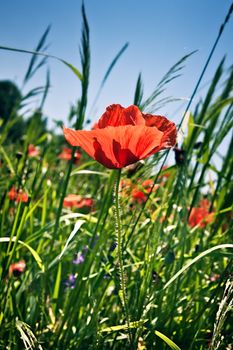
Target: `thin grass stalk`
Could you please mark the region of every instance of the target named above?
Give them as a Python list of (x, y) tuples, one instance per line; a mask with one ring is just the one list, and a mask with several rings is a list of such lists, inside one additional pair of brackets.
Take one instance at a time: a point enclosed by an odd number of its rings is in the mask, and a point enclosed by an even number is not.
[[(83, 29), (82, 32), (82, 51), (80, 52), (82, 65), (82, 75), (83, 77), (81, 83), (82, 91), (81, 100), (79, 104), (78, 103), (77, 116), (75, 127), (77, 129), (82, 129), (87, 102), (87, 96), (89, 80), (90, 62), (90, 56), (89, 33), (89, 29), (87, 20), (85, 12), (84, 4), (82, 4)], [(68, 169), (66, 175), (62, 190), (57, 213), (53, 236), (54, 238), (58, 230), (63, 203), (66, 193), (69, 182), (70, 176), (75, 155), (75, 147), (73, 147), (71, 160), (70, 160)]]
[[(81, 300), (82, 292), (85, 288), (85, 283), (86, 283), (83, 279), (84, 276), (88, 274), (93, 263), (93, 259), (96, 255), (100, 248), (101, 240), (101, 236), (94, 247), (95, 238), (102, 220), (103, 216), (105, 212), (104, 223), (108, 214), (109, 207), (112, 197), (112, 189), (115, 175), (112, 171), (109, 178), (109, 182), (103, 198), (103, 202), (104, 204), (101, 208), (99, 215), (98, 221), (96, 224), (91, 242), (90, 243), (90, 249), (86, 255), (85, 264), (83, 264), (82, 268), (79, 273), (79, 277), (78, 281), (81, 282), (77, 286), (70, 295), (68, 300), (64, 309), (64, 315), (60, 325), (57, 330), (54, 342), (54, 346), (57, 346), (57, 344), (65, 344), (66, 339), (68, 339), (69, 333), (71, 327), (67, 329), (66, 333), (63, 338), (63, 329), (65, 324), (69, 322), (70, 326), (75, 320), (76, 313), (74, 312), (70, 315), (70, 308), (75, 306), (75, 310), (79, 310), (81, 305)], [(102, 223), (101, 230), (102, 231), (104, 222)]]
[(203, 69), (198, 80), (191, 96), (188, 104), (186, 108), (180, 123), (181, 126), (183, 121), (185, 117), (185, 116), (189, 109), (192, 103), (193, 99), (196, 94), (207, 68), (213, 55), (219, 41), (223, 33), (225, 27), (230, 18), (231, 15), (233, 11), (233, 2), (230, 7), (223, 23), (220, 27), (217, 37), (213, 45), (209, 55), (207, 59)]
[[(219, 30), (218, 36), (217, 37), (213, 45), (209, 55), (204, 66), (199, 78), (195, 86), (192, 94), (186, 108), (184, 112), (180, 123), (178, 129), (179, 130), (188, 111), (190, 107), (202, 80), (215, 50), (217, 45), (224, 30), (225, 26), (229, 20), (231, 13), (232, 15), (233, 9), (233, 4), (232, 4), (224, 21)], [(164, 165), (168, 157), (169, 151), (167, 151), (164, 160), (156, 177), (155, 176), (154, 184), (151, 189), (151, 190), (148, 195), (146, 200), (143, 204), (142, 209), (139, 214), (135, 221), (135, 225), (134, 225), (132, 230), (131, 233), (134, 231), (139, 221), (143, 211), (151, 194), (153, 190), (153, 188)]]
[[(19, 239), (22, 231), (23, 230), (24, 222), (25, 224), (28, 208), (28, 206), (25, 206), (23, 212), (21, 219), (18, 229), (16, 233), (16, 238), (14, 242), (14, 244), (11, 250), (11, 252), (9, 252), (9, 257), (7, 263), (7, 269), (8, 269), (14, 253)], [(13, 235), (12, 237), (11, 235), (11, 241), (12, 239)], [(10, 247), (10, 246), (11, 245), (7, 246)], [(9, 243), (10, 245), (10, 242)]]
[[(196, 317), (193, 321), (193, 325), (197, 325), (197, 329), (194, 335), (192, 342), (190, 346), (190, 350), (192, 350), (194, 349), (194, 345), (198, 335), (202, 327), (204, 322), (203, 317), (204, 314), (209, 307), (214, 304), (216, 305), (216, 300), (218, 296), (218, 294), (221, 290), (222, 286), (222, 281), (223, 283), (224, 279), (228, 278), (230, 273), (232, 269), (233, 261), (233, 259), (231, 259), (223, 272), (220, 278), (217, 286), (212, 293), (209, 299), (201, 309)], [(198, 322), (199, 320), (199, 324)]]
[(20, 215), (22, 203), (23, 202), (19, 201), (17, 208), (15, 219), (13, 225), (12, 231), (11, 232), (10, 239), (7, 250), (6, 254), (8, 255), (10, 251), (11, 247), (12, 241), (13, 236), (15, 236), (15, 233), (17, 228)]
[(224, 176), (226, 173), (227, 168), (229, 165), (229, 160), (232, 154), (233, 144), (233, 133), (230, 141), (228, 149), (225, 160), (223, 163), (222, 168), (218, 176), (218, 178), (214, 194), (212, 198), (211, 204), (210, 207), (210, 212), (212, 211), (214, 203), (218, 194), (218, 192), (220, 188), (222, 181), (223, 183)]

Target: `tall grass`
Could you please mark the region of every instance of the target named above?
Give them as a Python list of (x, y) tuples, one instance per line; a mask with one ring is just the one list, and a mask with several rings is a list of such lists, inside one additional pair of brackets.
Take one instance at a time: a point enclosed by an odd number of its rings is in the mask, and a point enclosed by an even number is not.
[[(122, 170), (115, 186), (115, 173), (88, 158), (83, 152), (79, 161), (75, 164), (76, 148), (72, 149), (70, 161), (59, 159), (63, 147), (67, 147), (63, 137), (36, 127), (38, 119), (33, 119), (18, 142), (10, 142), (10, 131), (17, 119), (25, 99), (18, 100), (7, 122), (1, 125), (0, 152), (0, 255), (1, 259), (0, 310), (0, 349), (173, 349), (230, 349), (232, 345), (232, 232), (232, 171), (233, 167), (232, 148), (233, 111), (232, 107), (233, 67), (226, 67), (224, 58), (220, 63), (201, 102), (191, 109), (191, 103), (225, 26), (229, 19), (229, 13), (226, 18), (197, 84), (183, 119), (181, 137), (175, 150), (173, 164), (167, 164), (167, 151), (157, 154), (142, 162)], [(84, 7), (82, 6), (83, 23), (81, 49), (81, 71), (69, 63), (64, 62), (80, 79), (82, 90), (81, 97), (72, 111), (71, 123), (77, 130), (83, 127), (88, 100), (90, 57), (89, 29)], [(171, 98), (164, 97), (166, 85), (180, 75), (183, 64), (188, 58), (189, 54), (174, 65), (163, 78), (149, 97), (144, 97), (142, 75), (138, 77), (133, 103), (149, 113), (165, 103), (171, 102)], [(93, 200), (92, 206), (74, 207), (64, 207), (64, 200), (69, 193)], [(25, 76), (24, 84), (47, 62), (34, 53)], [(35, 90), (31, 93), (41, 93), (40, 113), (50, 86), (48, 75), (45, 86), (41, 91)], [(18, 194), (20, 190), (28, 194), (28, 201), (11, 197), (9, 193), (13, 186)], [(100, 86), (100, 92), (112, 68), (127, 46), (125, 45), (110, 65)], [(48, 28), (36, 48), (48, 59), (44, 51)], [(28, 145), (32, 143), (39, 148), (40, 154), (33, 157), (28, 153)], [(206, 221), (195, 225), (200, 207)], [(148, 179), (153, 180), (149, 192), (142, 183)], [(23, 260), (27, 266), (20, 269), (15, 263)], [(116, 215), (117, 219), (118, 247), (116, 243)], [(114, 185), (117, 190), (114, 203), (113, 197)], [(132, 193), (140, 192), (139, 198)], [(224, 141), (228, 148), (223, 147)]]

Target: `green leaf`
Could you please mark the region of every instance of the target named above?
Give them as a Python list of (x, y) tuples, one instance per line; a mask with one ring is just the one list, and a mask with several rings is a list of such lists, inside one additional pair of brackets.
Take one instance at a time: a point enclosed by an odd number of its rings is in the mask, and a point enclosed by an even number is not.
[(127, 324), (114, 326), (105, 328), (99, 330), (100, 333), (107, 332), (114, 332), (123, 330), (127, 330), (129, 328), (133, 328), (137, 328), (144, 324), (148, 321), (146, 318), (145, 320), (141, 320), (132, 322), (129, 323), (129, 327), (128, 326)]
[(81, 170), (78, 169), (74, 170), (71, 174), (71, 176), (79, 174), (85, 174), (89, 175), (91, 174), (98, 175), (106, 177), (109, 177), (109, 173), (106, 173), (97, 171), (87, 170), (89, 169), (85, 170)]
[(58, 257), (59, 261), (61, 258), (64, 254), (67, 249), (69, 244), (80, 228), (86, 221), (84, 220), (78, 220), (75, 224), (74, 228), (70, 234), (65, 244), (65, 245), (60, 254)]
[(4, 46), (0, 46), (0, 49), (5, 50), (17, 52), (24, 53), (26, 53), (34, 55), (40, 55), (46, 57), (55, 59), (61, 62), (71, 69), (74, 74), (82, 81), (83, 78), (82, 75), (78, 69), (74, 66), (68, 62), (56, 56), (47, 54), (47, 53), (36, 51), (34, 51), (22, 49), (13, 48)]
[(162, 333), (156, 330), (155, 333), (158, 337), (162, 339), (171, 349), (176, 350), (181, 350), (181, 348), (177, 346), (174, 342)]
[[(43, 272), (45, 271), (44, 264), (43, 266), (42, 260), (39, 255), (31, 246), (20, 240), (18, 240), (18, 243), (27, 248), (30, 252), (36, 261), (39, 267), (42, 271)], [(15, 242), (17, 237), (15, 236), (11, 238), (9, 237), (1, 237), (0, 239), (0, 243), (3, 243), (10, 242), (11, 239), (11, 242)]]
[(12, 164), (10, 159), (4, 149), (3, 146), (0, 146), (0, 154), (1, 152), (6, 161), (8, 165), (9, 169), (11, 172), (11, 173), (15, 175), (15, 171)]
[(102, 81), (101, 82), (100, 86), (94, 99), (94, 101), (91, 107), (90, 112), (92, 112), (97, 101), (105, 84), (113, 68), (117, 62), (120, 57), (127, 48), (129, 45), (129, 43), (125, 43), (124, 45), (117, 54), (109, 66), (106, 72)]

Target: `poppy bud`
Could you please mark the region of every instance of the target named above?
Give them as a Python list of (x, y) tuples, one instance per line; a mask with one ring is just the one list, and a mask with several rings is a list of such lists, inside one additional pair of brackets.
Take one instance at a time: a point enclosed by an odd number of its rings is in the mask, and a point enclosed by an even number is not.
[(177, 148), (174, 148), (175, 156), (175, 160), (177, 165), (183, 165), (185, 161), (186, 157), (186, 153), (185, 150)]
[(201, 147), (203, 143), (204, 142), (196, 142), (194, 145), (194, 149), (197, 149), (201, 148)]
[(13, 275), (15, 277), (19, 277), (24, 271), (26, 267), (26, 264), (24, 260), (21, 260), (16, 263), (11, 264), (9, 268), (9, 275), (11, 276)]
[(116, 249), (117, 245), (117, 244), (115, 241), (110, 247), (109, 251), (112, 252)]
[(23, 155), (23, 153), (19, 151), (17, 152), (16, 153), (16, 157), (19, 161), (22, 157)]
[(152, 278), (153, 282), (157, 283), (160, 279), (160, 277), (156, 271), (154, 269), (152, 272)]

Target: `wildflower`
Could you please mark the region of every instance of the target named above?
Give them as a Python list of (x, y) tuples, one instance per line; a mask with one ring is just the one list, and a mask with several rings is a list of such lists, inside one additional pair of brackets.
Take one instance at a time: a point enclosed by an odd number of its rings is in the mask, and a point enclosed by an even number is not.
[(17, 204), (19, 201), (27, 203), (28, 201), (28, 197), (27, 193), (22, 191), (22, 190), (21, 188), (18, 192), (16, 191), (14, 186), (13, 186), (8, 193), (8, 196), (11, 201), (15, 201)]
[(81, 146), (89, 155), (100, 163), (108, 168), (122, 168), (136, 162), (162, 150), (171, 147), (175, 145), (177, 132), (175, 124), (164, 117), (141, 113), (138, 107), (133, 105), (125, 108), (118, 104), (115, 104), (108, 107), (100, 119), (96, 128), (90, 131), (80, 130), (76, 131), (68, 128), (64, 128), (64, 134), (67, 141), (73, 146)]
[(211, 278), (209, 278), (211, 282), (215, 282), (219, 280), (220, 276), (220, 274), (214, 273), (209, 277)]
[(68, 275), (68, 278), (66, 279), (64, 283), (67, 288), (69, 288), (73, 289), (75, 286), (75, 284), (76, 276), (72, 274)]
[(212, 211), (210, 214), (209, 209), (209, 201), (206, 199), (201, 201), (198, 207), (196, 207), (192, 208), (189, 218), (188, 223), (190, 227), (193, 227), (198, 226), (201, 228), (207, 227), (206, 226), (206, 225), (213, 222), (214, 217), (214, 213)]
[(63, 205), (65, 207), (70, 208), (75, 207), (80, 209), (83, 208), (90, 209), (93, 205), (93, 200), (90, 198), (84, 198), (79, 195), (71, 194), (68, 195), (68, 196), (64, 198)]
[(17, 194), (16, 199), (16, 203), (20, 201), (25, 203), (28, 202), (28, 195), (20, 189), (18, 193)]
[(76, 206), (77, 203), (81, 201), (82, 197), (80, 195), (70, 194), (69, 195), (65, 197), (63, 203), (63, 207), (71, 208), (75, 206)]
[(123, 192), (123, 194), (127, 193), (130, 188), (131, 188), (132, 184), (131, 180), (127, 178), (124, 179), (123, 177), (120, 181), (120, 186), (119, 184), (120, 190), (120, 192)]
[(140, 204), (146, 201), (147, 197), (147, 196), (142, 190), (138, 190), (138, 188), (136, 187), (131, 191), (131, 195), (133, 199), (133, 200)]
[(131, 195), (133, 199), (134, 200), (140, 204), (146, 201), (149, 193), (150, 193), (152, 187), (154, 192), (158, 187), (158, 185), (153, 186), (154, 182), (152, 179), (148, 179), (144, 181), (143, 181), (141, 185), (141, 186), (136, 185), (132, 190), (131, 193)]
[[(70, 160), (72, 157), (72, 149), (68, 148), (64, 148), (60, 154), (57, 156), (61, 159), (66, 160)], [(75, 165), (78, 162), (81, 156), (81, 154), (80, 153), (76, 151), (75, 154), (74, 159)]]
[(89, 209), (91, 208), (93, 204), (93, 200), (90, 198), (82, 198), (81, 201), (76, 204), (76, 207), (79, 208), (85, 208)]
[(17, 193), (14, 186), (12, 187), (11, 188), (9, 192), (8, 191), (8, 196), (11, 201), (14, 201), (17, 195)]
[(39, 156), (40, 152), (37, 146), (36, 148), (33, 144), (29, 144), (28, 149), (28, 156), (31, 157), (35, 157)]
[(26, 268), (26, 264), (24, 260), (21, 260), (17, 262), (10, 265), (9, 270), (9, 276), (19, 277), (24, 271)]
[(77, 252), (75, 259), (73, 261), (74, 264), (76, 265), (80, 264), (84, 262), (84, 257), (82, 253), (80, 251), (78, 254)]

